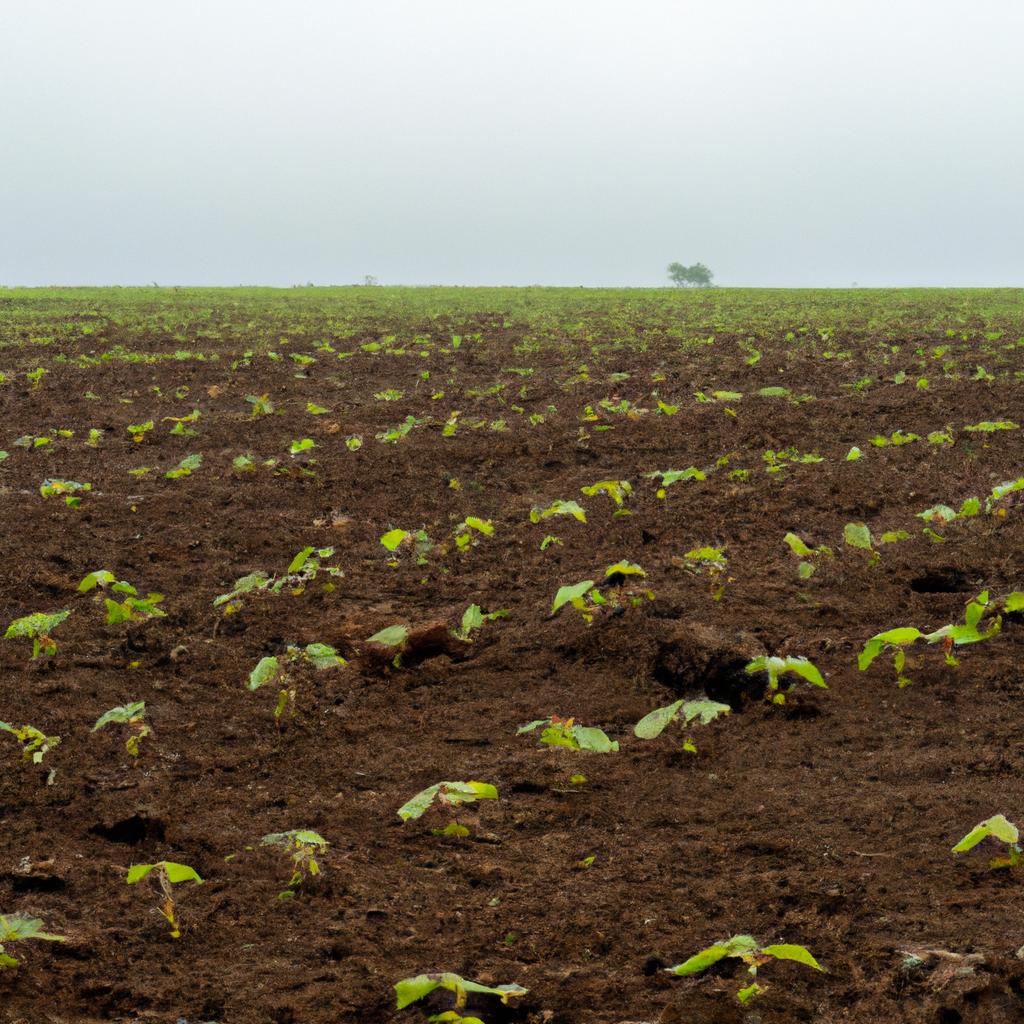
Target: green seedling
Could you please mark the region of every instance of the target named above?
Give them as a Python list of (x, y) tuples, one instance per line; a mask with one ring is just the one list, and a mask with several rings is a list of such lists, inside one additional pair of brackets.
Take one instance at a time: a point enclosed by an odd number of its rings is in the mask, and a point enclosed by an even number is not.
[(914, 627), (900, 627), (877, 634), (868, 640), (858, 658), (858, 667), (861, 672), (865, 671), (883, 651), (894, 650), (894, 667), (899, 687), (903, 688), (913, 682), (903, 674), (906, 661), (906, 648), (925, 636), (922, 632)]
[[(932, 644), (942, 642), (944, 650), (946, 663), (954, 667), (959, 663), (953, 653), (954, 648), (964, 645), (976, 643), (993, 637), (1001, 631), (1002, 617), (997, 614), (985, 630), (980, 628), (983, 617), (994, 602), (989, 601), (989, 591), (983, 591), (976, 597), (969, 600), (965, 607), (965, 621), (961, 624), (949, 624), (924, 636), (927, 643)], [(1006, 602), (1012, 605), (1014, 595), (1010, 595)]]
[(723, 548), (705, 546), (687, 551), (681, 558), (673, 557), (672, 564), (682, 568), (694, 575), (704, 576), (709, 580), (711, 596), (716, 601), (721, 601), (727, 585), (733, 579), (727, 575), (728, 561)]
[(1004, 856), (994, 858), (989, 862), (992, 869), (1012, 868), (1018, 864), (1021, 858), (1021, 850), (1018, 827), (1000, 813), (978, 824), (951, 849), (954, 854), (967, 852), (989, 837), (995, 838), (1006, 845), (1006, 852)]
[(375, 434), (375, 439), (382, 443), (397, 443), (403, 438), (415, 427), (420, 425), (424, 422), (412, 415), (408, 415), (402, 423)]
[(178, 479), (189, 475), (200, 467), (202, 463), (202, 455), (198, 454), (194, 454), (184, 457), (177, 466), (167, 471), (164, 475), (166, 479)]
[(464, 550), (469, 547), (477, 544), (477, 534), (484, 536), (493, 536), (494, 528), (492, 521), (473, 516), (469, 516), (455, 527), (455, 539), (456, 547), (460, 550)]
[[(286, 572), (277, 578), (259, 570), (236, 580), (232, 590), (215, 598), (213, 602), (214, 607), (223, 607), (225, 615), (233, 614), (243, 607), (243, 599), (246, 595), (263, 592), (278, 594), (288, 587), (293, 596), (299, 596), (304, 592), (307, 585), (315, 580), (321, 572), (335, 578), (344, 577), (344, 571), (337, 567), (324, 565), (323, 561), (333, 556), (335, 552), (334, 547), (316, 548), (309, 546), (299, 551), (290, 563)], [(332, 588), (332, 584), (326, 584), (325, 589)]]
[(389, 564), (393, 566), (399, 565), (396, 553), (402, 547), (409, 548), (414, 554), (416, 564), (421, 565), (427, 564), (426, 556), (434, 547), (425, 530), (421, 528), (414, 532), (398, 529), (392, 529), (380, 537), (380, 544), (394, 556)]
[[(655, 739), (672, 723), (678, 721), (687, 726), (696, 719), (702, 725), (706, 725), (723, 715), (732, 713), (729, 705), (706, 699), (687, 701), (681, 699), (669, 705), (655, 709), (642, 718), (634, 727), (634, 734), (641, 739)], [(686, 735), (681, 748), (688, 753), (697, 753), (697, 748), (691, 737)]]
[(55, 479), (46, 479), (40, 487), (40, 494), (44, 499), (54, 496), (63, 496), (65, 503), (68, 507), (77, 508), (81, 503), (82, 495), (90, 491), (92, 486), (90, 483), (81, 483), (73, 480)]
[(792, 688), (793, 684), (783, 688), (780, 682), (780, 677), (787, 674), (793, 674), (817, 687), (828, 688), (821, 673), (807, 658), (794, 656), (781, 657), (761, 656), (754, 659), (745, 666), (746, 673), (751, 675), (761, 672), (768, 673), (768, 688), (764, 698), (775, 704), (785, 704), (786, 695)]
[(995, 509), (994, 506), (1005, 498), (1014, 493), (1024, 490), (1024, 476), (1011, 481), (1007, 481), (995, 486), (990, 493), (985, 502), (985, 512), (1005, 516), (1006, 508)]
[(52, 614), (36, 613), (14, 620), (8, 627), (5, 633), (5, 639), (24, 637), (32, 640), (33, 644), (32, 660), (38, 659), (42, 655), (49, 658), (56, 654), (57, 645), (51, 634), (71, 613), (68, 608)]
[(489, 613), (483, 613), (478, 605), (472, 603), (463, 614), (460, 627), (452, 631), (452, 635), (461, 640), (468, 643), (472, 642), (471, 632), (482, 627), (486, 622), (508, 617), (508, 609), (502, 609)]
[(684, 470), (655, 471), (645, 474), (645, 478), (653, 479), (660, 478), (661, 482), (656, 492), (656, 497), (664, 500), (668, 488), (676, 482), (693, 480), (702, 481), (706, 479), (706, 474), (695, 467), (690, 467)]
[(97, 589), (124, 596), (121, 602), (108, 597), (104, 599), (107, 615), (107, 625), (113, 625), (125, 622), (141, 622), (158, 617), (165, 617), (166, 613), (155, 607), (164, 600), (164, 596), (157, 593), (149, 593), (145, 599), (139, 597), (136, 588), (126, 581), (120, 581), (108, 570), (98, 570), (88, 574), (79, 584), (78, 591), (84, 593)]
[[(666, 969), (668, 973), (678, 976), (690, 976), (699, 974), (726, 958), (738, 958), (744, 962), (751, 978), (756, 979), (759, 968), (775, 960), (788, 960), (803, 964), (819, 971), (825, 971), (805, 946), (791, 944), (777, 944), (762, 946), (751, 935), (736, 935), (702, 950), (682, 963)], [(745, 1004), (766, 990), (753, 980), (737, 992), (738, 1001)]]
[(260, 396), (252, 395), (246, 396), (246, 400), (252, 407), (251, 417), (255, 419), (263, 415), (268, 415), (274, 413), (274, 406), (270, 399), (268, 393)]
[(261, 839), (261, 845), (282, 847), (290, 852), (293, 864), (293, 871), (287, 887), (278, 895), (278, 899), (288, 899), (295, 896), (299, 887), (305, 882), (307, 877), (317, 877), (320, 873), (320, 868), (317, 858), (326, 852), (329, 843), (315, 831), (303, 829), (265, 835)]
[(296, 456), (311, 450), (316, 447), (315, 441), (310, 438), (304, 438), (293, 441), (289, 446), (289, 454)]
[(592, 497), (602, 493), (608, 495), (614, 502), (618, 509), (622, 508), (624, 501), (632, 494), (632, 487), (629, 481), (623, 480), (601, 480), (592, 485), (581, 487), (581, 493), (588, 497)]
[(133, 442), (140, 443), (144, 440), (146, 434), (154, 428), (154, 420), (149, 420), (144, 423), (133, 425), (127, 425), (127, 431), (131, 437)]
[(346, 662), (330, 645), (314, 643), (303, 647), (289, 646), (284, 655), (262, 657), (251, 672), (246, 687), (253, 692), (268, 684), (278, 687), (278, 698), (274, 713), (275, 723), (279, 730), (285, 710), (291, 708), (291, 718), (296, 716), (296, 687), (292, 684), (291, 667), (307, 662), (318, 670), (345, 666)]
[(821, 544), (818, 548), (813, 548), (806, 544), (802, 539), (792, 532), (787, 532), (783, 539), (794, 555), (801, 559), (798, 566), (798, 575), (800, 579), (806, 580), (815, 572), (817, 567), (812, 560), (819, 557), (831, 557), (833, 553), (831, 548)]
[(546, 507), (536, 506), (532, 508), (529, 516), (531, 523), (536, 524), (555, 516), (568, 515), (582, 523), (586, 523), (586, 515), (582, 507), (575, 501), (565, 501), (557, 499)]
[(55, 942), (65, 942), (67, 937), (43, 931), (43, 922), (39, 919), (23, 914), (0, 915), (0, 969), (17, 968), (19, 961), (5, 951), (5, 944), (32, 939)]
[[(397, 1002), (396, 1008), (400, 1010), (428, 996), (439, 988), (453, 993), (455, 997), (454, 1009), (459, 1010), (465, 1007), (469, 995), (474, 994), (498, 996), (503, 1005), (508, 1005), (510, 999), (525, 995), (529, 990), (515, 984), (507, 984), (491, 987), (467, 980), (456, 974), (446, 972), (437, 974), (423, 974), (397, 982), (394, 986)], [(430, 1019), (435, 1020), (473, 1022), (476, 1018), (457, 1016), (453, 1017), (443, 1014)]]
[(16, 727), (4, 721), (0, 721), (0, 730), (12, 734), (22, 745), (22, 755), (24, 760), (36, 765), (41, 764), (45, 755), (61, 743), (61, 736), (48, 736), (43, 732), (30, 725)]
[(539, 739), (540, 744), (556, 747), (562, 747), (576, 751), (588, 751), (598, 753), (618, 752), (619, 743), (611, 740), (600, 728), (576, 725), (573, 718), (562, 719), (554, 715), (546, 719), (533, 721), (516, 729), (518, 735), (532, 732), (543, 726)]
[(145, 701), (138, 701), (112, 708), (103, 714), (96, 722), (91, 731), (96, 732), (111, 724), (125, 725), (129, 727), (130, 732), (124, 746), (131, 757), (139, 757), (141, 741), (152, 735), (152, 728), (145, 722), (146, 712)]
[(177, 920), (173, 886), (181, 883), (190, 881), (200, 886), (205, 882), (193, 868), (187, 865), (168, 861), (161, 861), (154, 863), (133, 865), (128, 872), (126, 880), (128, 885), (133, 885), (148, 877), (155, 881), (163, 898), (159, 911), (170, 926), (170, 936), (174, 939), (180, 938), (181, 934), (179, 921)]
[[(404, 821), (419, 819), (435, 801), (451, 810), (465, 803), (486, 799), (498, 799), (498, 791), (494, 785), (475, 781), (444, 781), (428, 787), (417, 794), (398, 809), (397, 814)], [(454, 819), (446, 827), (433, 830), (435, 835), (462, 837), (469, 835), (469, 830)]]

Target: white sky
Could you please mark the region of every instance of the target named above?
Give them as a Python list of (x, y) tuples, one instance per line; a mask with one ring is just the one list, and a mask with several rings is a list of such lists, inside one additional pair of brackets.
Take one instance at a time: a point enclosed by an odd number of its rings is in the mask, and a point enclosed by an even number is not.
[(126, 284), (353, 283), (372, 273), (384, 283), (658, 285), (670, 260), (706, 262), (722, 285), (1024, 285), (1024, 4), (1017, 0), (629, 0), (362, 0), (30, 0), (0, 0), (0, 284)]

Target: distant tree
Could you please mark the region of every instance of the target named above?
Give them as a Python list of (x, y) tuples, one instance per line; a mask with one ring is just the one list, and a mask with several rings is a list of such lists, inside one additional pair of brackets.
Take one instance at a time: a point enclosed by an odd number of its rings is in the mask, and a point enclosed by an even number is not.
[(677, 262), (672, 262), (667, 269), (668, 275), (674, 284), (680, 287), (708, 287), (712, 286), (713, 273), (703, 264), (698, 262), (690, 266), (685, 266)]
[(363, 285), (369, 287), (374, 287), (380, 285), (377, 277), (371, 274), (367, 274), (364, 278)]

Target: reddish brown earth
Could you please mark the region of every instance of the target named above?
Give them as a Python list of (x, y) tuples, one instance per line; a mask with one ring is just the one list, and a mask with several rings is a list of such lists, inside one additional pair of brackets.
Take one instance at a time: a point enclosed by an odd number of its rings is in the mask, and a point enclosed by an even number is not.
[[(965, 355), (957, 381), (934, 371), (930, 391), (880, 381), (860, 394), (842, 385), (863, 376), (880, 335), (855, 316), (836, 343), (857, 351), (848, 367), (769, 346), (753, 368), (721, 325), (715, 345), (685, 351), (655, 336), (645, 350), (592, 352), (588, 344), (515, 353), (531, 325), (476, 314), (406, 325), (368, 307), (353, 344), (339, 339), (326, 312), (282, 350), (317, 356), (300, 379), (291, 359), (229, 369), (244, 346), (104, 321), (99, 336), (39, 351), (7, 350), (0, 365), (49, 368), (37, 389), (18, 379), (0, 388), (1, 624), (31, 612), (71, 608), (54, 658), (31, 662), (25, 641), (0, 642), (0, 718), (63, 737), (41, 768), (20, 763), (16, 741), (0, 733), (0, 912), (35, 914), (68, 942), (10, 944), (22, 967), (0, 974), (0, 1021), (256, 1024), (421, 1021), (450, 1002), (395, 1012), (392, 984), (409, 975), (439, 970), (530, 989), (513, 1007), (472, 1004), (490, 1024), (893, 1022), (999, 1024), (1024, 1018), (1024, 881), (987, 867), (987, 848), (954, 859), (949, 847), (983, 817), (1024, 817), (1023, 624), (1008, 618), (999, 637), (962, 650), (959, 668), (946, 667), (939, 648), (914, 647), (907, 664), (914, 685), (898, 690), (887, 657), (861, 675), (855, 659), (866, 638), (888, 627), (959, 622), (970, 596), (1024, 589), (1024, 506), (948, 525), (933, 543), (914, 514), (940, 501), (954, 506), (1024, 472), (1022, 432), (962, 433), (963, 424), (1024, 416), (1023, 348), (1007, 353), (994, 383), (968, 379), (979, 357)], [(662, 972), (714, 941), (738, 933), (808, 946), (828, 973), (782, 962), (761, 969), (765, 995), (745, 1009), (733, 997), (746, 975), (732, 959), (694, 980)], [(553, 593), (623, 558), (642, 564), (656, 600), (584, 623), (571, 607), (549, 616)], [(256, 597), (225, 619), (211, 601), (255, 569), (279, 574), (302, 546), (336, 546), (337, 589)], [(313, 641), (334, 644), (350, 663), (335, 672), (299, 672), (297, 716), (275, 730), (272, 693), (244, 688), (258, 658)], [(510, 613), (480, 630), (472, 645), (451, 641), (413, 654), (400, 669), (374, 657), (364, 640), (391, 623), (454, 625), (469, 603)], [(744, 656), (756, 651), (809, 656), (827, 675), (829, 690), (802, 690), (782, 709), (738, 689)], [(395, 810), (419, 789), (444, 778), (492, 781), (501, 797), (459, 813), (469, 839), (435, 837), (443, 812), (402, 824)], [(99, 567), (165, 596), (166, 619), (110, 628), (78, 580)], [(699, 754), (683, 754), (676, 731), (641, 742), (631, 726), (652, 708), (706, 691), (735, 705), (733, 714), (694, 732)], [(183, 938), (170, 940), (149, 890), (124, 884), (129, 865), (166, 859), (192, 864), (207, 881), (180, 893)], [(331, 842), (320, 876), (289, 902), (276, 899), (290, 872), (280, 851), (246, 848), (267, 832), (314, 828)], [(453, 330), (485, 339), (431, 360), (362, 355), (338, 363), (308, 339), (345, 349), (388, 333), (446, 335)], [(553, 713), (601, 727), (622, 745), (617, 755), (545, 749), (515, 728)], [(222, 348), (218, 362), (62, 364), (52, 358), (116, 345), (145, 352)], [(133, 761), (117, 729), (89, 732), (108, 707), (144, 698), (154, 731)], [(721, 601), (672, 559), (702, 544), (726, 545), (731, 578)], [(600, 414), (608, 432), (580, 420), (585, 406), (614, 395), (651, 409), (651, 387), (681, 406), (676, 416)], [(394, 568), (377, 538), (391, 527), (425, 528), (436, 546), (422, 567), (405, 554)], [(842, 543), (848, 521), (913, 535), (881, 549), (880, 563)], [(559, 407), (535, 428), (492, 397), (466, 394), (499, 382), (529, 389), (526, 412)], [(836, 552), (804, 583), (782, 538), (788, 530)], [(729, 465), (657, 498), (647, 471), (704, 467), (732, 452)], [(869, 438), (898, 428), (923, 434), (952, 425), (956, 444), (872, 448)], [(607, 477), (632, 481), (631, 516), (615, 518), (609, 497), (583, 498), (579, 488)], [(49, 476), (93, 483), (79, 510), (38, 494)], [(766, 474), (761, 452), (792, 445), (827, 460)], [(468, 514), (492, 519), (496, 533), (456, 552), (451, 531)], [(579, 499), (589, 519), (529, 523), (531, 506)], [(289, 474), (232, 472), (231, 459), (242, 452), (283, 459)], [(441, 431), (452, 408), (464, 419), (507, 417), (511, 429)], [(697, 388), (744, 391), (734, 416), (691, 397)], [(302, 476), (286, 446), (305, 435), (316, 439), (314, 476)], [(390, 445), (373, 436), (410, 414), (435, 419)], [(180, 416), (200, 408), (197, 438), (172, 437), (161, 417)], [(800, 406), (752, 394), (772, 383), (818, 397)], [(281, 413), (251, 420), (245, 395), (268, 393)], [(76, 436), (26, 451), (13, 440), (70, 428)], [(192, 452), (205, 458), (193, 475), (170, 481), (162, 473)], [(129, 441), (126, 425), (159, 421), (141, 445)], [(600, 309), (589, 320), (592, 334), (613, 333)], [(387, 386), (406, 390), (400, 402), (373, 400)], [(906, 349), (940, 332), (907, 330)], [(98, 449), (82, 444), (91, 426), (105, 430)], [(332, 409), (318, 418), (304, 412), (309, 400)], [(137, 479), (126, 472), (143, 464), (161, 470)], [(566, 384), (583, 361), (590, 379)], [(541, 552), (547, 532), (564, 541)], [(502, 371), (533, 366), (529, 379)]]

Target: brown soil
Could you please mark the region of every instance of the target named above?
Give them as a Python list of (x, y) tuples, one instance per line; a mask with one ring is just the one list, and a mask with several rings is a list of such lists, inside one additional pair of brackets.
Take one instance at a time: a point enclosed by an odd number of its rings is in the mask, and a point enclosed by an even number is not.
[[(983, 817), (1024, 814), (1024, 753), (1020, 740), (1024, 625), (1008, 618), (999, 637), (962, 651), (959, 668), (947, 668), (938, 648), (915, 647), (907, 663), (913, 686), (897, 689), (887, 657), (861, 675), (855, 657), (869, 635), (902, 624), (932, 629), (961, 618), (968, 597), (1023, 588), (1024, 507), (951, 524), (934, 543), (913, 514), (937, 502), (960, 503), (1024, 472), (1021, 431), (965, 435), (962, 425), (1024, 413), (1021, 357), (993, 384), (964, 377), (850, 390), (878, 339), (865, 318), (835, 343), (857, 351), (845, 368), (777, 344), (752, 368), (721, 325), (715, 345), (679, 352), (678, 341), (653, 336), (644, 351), (594, 351), (578, 336), (528, 354), (513, 351), (532, 328), (497, 316), (404, 323), (371, 308), (356, 339), (338, 340), (326, 310), (283, 350), (317, 356), (304, 371), (289, 358), (230, 369), (246, 342), (188, 340), (220, 360), (79, 366), (51, 361), (38, 389), (18, 380), (0, 388), (0, 508), (0, 625), (28, 612), (72, 608), (54, 658), (30, 663), (25, 641), (0, 642), (0, 718), (63, 737), (41, 767), (19, 764), (16, 742), (0, 733), (0, 911), (33, 913), (69, 942), (10, 944), (23, 966), (0, 974), (0, 1021), (326, 1024), (424, 1019), (444, 1002), (395, 1013), (392, 984), (409, 975), (440, 970), (530, 989), (508, 1010), (487, 999), (474, 1005), (486, 1021), (528, 1024), (878, 1022), (997, 1024), (1024, 1019), (1024, 893), (1019, 876), (989, 870), (984, 848), (956, 860), (949, 847)], [(691, 980), (662, 972), (713, 941), (739, 932), (808, 946), (828, 973), (781, 962), (761, 969), (765, 995), (745, 1009), (733, 997), (746, 975), (735, 959)], [(337, 589), (255, 596), (228, 618), (211, 605), (237, 578), (259, 569), (278, 574), (302, 546), (336, 546)], [(642, 564), (655, 600), (584, 621), (571, 607), (549, 616), (553, 593), (624, 558)], [(334, 644), (350, 663), (336, 671), (298, 671), (298, 714), (274, 729), (274, 694), (243, 685), (258, 659), (310, 641)], [(395, 810), (418, 790), (443, 778), (492, 781), (501, 797), (460, 811), (469, 839), (435, 837), (443, 812), (402, 824)], [(784, 708), (765, 704), (737, 670), (757, 651), (808, 656), (828, 675), (828, 691), (800, 690)], [(645, 743), (631, 729), (651, 708), (704, 692), (733, 704), (735, 713), (693, 733), (700, 753), (683, 754), (676, 730)], [(166, 619), (105, 627), (102, 608), (74, 588), (99, 567), (166, 597)], [(181, 892), (182, 940), (169, 939), (152, 892), (123, 882), (130, 864), (165, 859), (192, 864), (207, 884)], [(428, 360), (360, 354), (342, 362), (316, 351), (311, 338), (343, 349), (394, 332), (440, 336), (477, 330), (486, 340)], [(256, 846), (264, 833), (313, 828), (330, 840), (321, 875), (291, 900), (276, 899), (290, 873), (286, 855)], [(573, 716), (621, 741), (620, 753), (597, 756), (543, 748), (515, 728), (550, 714)], [(105, 321), (99, 336), (45, 351), (184, 348), (173, 334)], [(145, 699), (154, 731), (133, 761), (117, 728), (89, 732), (108, 707)], [(731, 579), (721, 600), (672, 559), (705, 544), (726, 545)], [(394, 622), (422, 628), (425, 638), (396, 669), (364, 640)], [(612, 395), (652, 408), (652, 386), (681, 411), (580, 422), (584, 408)], [(394, 568), (377, 539), (390, 527), (424, 528), (436, 545), (421, 566), (405, 551)], [(841, 541), (847, 521), (913, 535), (882, 548), (879, 564)], [(789, 529), (836, 552), (804, 583), (781, 537)], [(510, 612), (466, 645), (445, 636), (469, 603)], [(956, 444), (871, 448), (869, 438), (899, 428), (923, 435), (951, 424)], [(631, 480), (630, 516), (614, 518), (611, 498), (581, 496), (580, 488), (606, 478)], [(480, 390), (505, 382), (510, 404), (525, 380), (527, 413), (558, 407), (536, 428)], [(77, 511), (37, 490), (47, 476), (93, 483)], [(710, 471), (705, 481), (676, 483), (660, 501), (645, 473), (694, 465)], [(496, 532), (461, 553), (451, 531), (467, 514), (492, 519)], [(793, 446), (827, 460), (766, 474), (761, 453)], [(589, 520), (528, 521), (532, 505), (579, 499)], [(242, 452), (281, 459), (289, 474), (233, 472), (230, 460)], [(393, 445), (373, 436), (409, 415), (434, 418)], [(510, 430), (441, 429), (453, 408), (463, 420), (508, 418)], [(34, 450), (12, 446), (15, 437), (73, 428), (76, 436)], [(778, 383), (818, 398), (799, 406), (752, 392)], [(197, 437), (173, 437), (162, 419), (195, 409)], [(305, 435), (318, 441), (307, 477), (286, 446)], [(245, 395), (268, 393), (281, 413), (251, 420)], [(203, 454), (202, 468), (176, 481), (162, 475), (188, 453)], [(219, 313), (279, 333), (264, 308)], [(743, 391), (740, 402), (697, 403), (697, 388)], [(589, 333), (608, 340), (621, 329), (595, 312)], [(158, 426), (138, 445), (124, 429), (151, 417)], [(387, 386), (406, 391), (396, 403), (372, 398)], [(91, 426), (105, 430), (98, 449), (82, 444)], [(310, 400), (332, 410), (316, 418), (303, 411)], [(928, 332), (906, 329), (907, 351)], [(590, 379), (565, 384), (585, 361)], [(546, 533), (564, 542), (540, 551)]]

